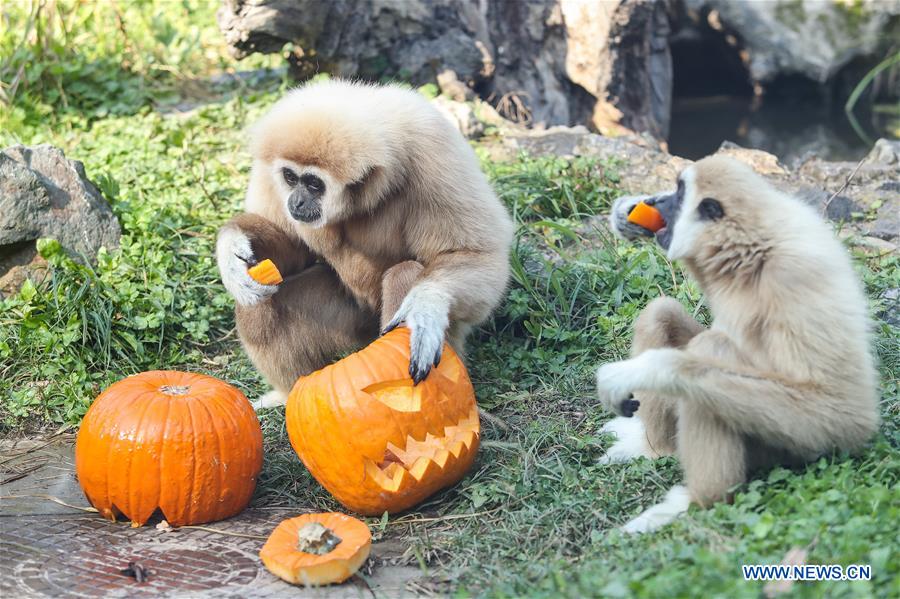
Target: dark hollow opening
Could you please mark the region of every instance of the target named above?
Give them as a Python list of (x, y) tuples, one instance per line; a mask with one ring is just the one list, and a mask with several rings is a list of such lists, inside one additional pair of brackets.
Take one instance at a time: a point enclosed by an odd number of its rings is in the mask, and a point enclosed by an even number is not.
[(720, 25), (718, 29), (712, 27), (708, 17), (702, 17), (696, 22), (690, 22), (672, 37), (670, 47), (673, 63), (673, 98), (703, 97), (727, 95), (732, 96), (749, 97), (753, 95), (753, 89), (747, 69), (741, 57), (741, 46), (738, 37)]

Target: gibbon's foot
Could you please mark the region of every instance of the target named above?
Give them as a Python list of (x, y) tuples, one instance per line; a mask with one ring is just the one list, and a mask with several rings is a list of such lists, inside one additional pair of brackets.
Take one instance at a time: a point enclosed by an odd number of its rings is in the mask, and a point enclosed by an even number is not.
[(622, 526), (621, 530), (628, 534), (640, 534), (656, 530), (670, 523), (689, 510), (690, 496), (688, 489), (682, 485), (676, 485), (669, 490), (662, 502), (649, 508)]
[(285, 393), (277, 390), (271, 390), (250, 403), (257, 412), (261, 409), (282, 406), (286, 405), (288, 397)]
[(410, 358), (409, 373), (416, 385), (425, 379), (433, 366), (437, 366), (440, 362), (445, 335), (449, 322), (449, 299), (443, 291), (428, 283), (422, 283), (413, 288), (403, 301), (396, 314), (382, 332), (387, 333), (403, 322), (411, 330), (410, 345)]
[(599, 464), (624, 463), (640, 457), (654, 457), (648, 449), (645, 427), (639, 417), (630, 418), (624, 417), (616, 417), (603, 425), (600, 430), (601, 433), (610, 433), (616, 436), (616, 440), (603, 456), (598, 459)]
[(648, 200), (654, 196), (649, 195), (642, 195), (638, 196), (626, 196), (616, 199), (611, 209), (610, 218), (610, 224), (613, 232), (626, 239), (635, 239), (641, 237), (651, 237), (655, 234), (653, 232), (627, 220), (628, 216), (632, 210), (639, 202)]
[(247, 269), (258, 262), (258, 258), (254, 255), (249, 237), (237, 227), (224, 227), (218, 235), (216, 250), (218, 264), (224, 286), (234, 298), (236, 302), (244, 306), (252, 306), (274, 294), (278, 289), (278, 285), (264, 285), (254, 280), (249, 274)]

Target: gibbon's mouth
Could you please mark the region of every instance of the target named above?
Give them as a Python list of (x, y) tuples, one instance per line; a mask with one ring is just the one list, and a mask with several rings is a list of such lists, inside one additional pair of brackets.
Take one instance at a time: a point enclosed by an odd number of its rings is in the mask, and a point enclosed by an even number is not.
[(668, 225), (656, 231), (655, 236), (657, 242), (663, 249), (668, 250), (672, 240), (673, 235), (671, 233)]
[(317, 207), (313, 209), (301, 210), (292, 212), (293, 218), (305, 224), (313, 225), (322, 219), (322, 212), (321, 208)]

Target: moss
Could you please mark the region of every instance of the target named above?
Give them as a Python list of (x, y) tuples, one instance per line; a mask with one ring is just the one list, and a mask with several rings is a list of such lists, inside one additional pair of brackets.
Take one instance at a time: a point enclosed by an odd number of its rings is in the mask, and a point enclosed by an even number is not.
[(805, 9), (803, 4), (803, 0), (784, 0), (776, 4), (775, 11), (775, 15), (780, 22), (791, 29), (796, 30), (806, 21), (807, 17)]

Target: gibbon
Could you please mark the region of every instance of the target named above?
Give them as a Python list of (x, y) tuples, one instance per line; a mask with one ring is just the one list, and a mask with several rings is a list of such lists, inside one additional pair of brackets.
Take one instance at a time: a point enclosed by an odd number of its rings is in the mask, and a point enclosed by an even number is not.
[[(402, 322), (411, 329), (410, 375), (418, 384), (439, 361), (445, 337), (459, 352), (470, 329), (487, 318), (501, 300), (509, 275), (508, 261), (513, 231), (512, 221), (481, 170), (475, 153), (454, 126), (417, 92), (394, 85), (380, 86), (334, 80), (300, 87), (279, 100), (250, 130), (250, 149), (253, 160), (244, 212), (219, 229), (216, 257), (224, 285), (236, 300), (235, 315), (238, 333), (252, 361), (275, 390), (257, 402), (257, 407), (281, 405), (298, 377), (323, 367), (342, 353), (357, 349)], [(247, 267), (270, 257), (286, 279), (278, 286), (258, 284), (247, 273)]]
[(670, 260), (679, 260), (701, 287), (714, 320), (708, 329), (700, 325), (674, 299), (662, 297), (651, 302), (636, 320), (631, 359), (600, 366), (596, 374), (598, 396), (605, 407), (619, 415), (603, 428), (619, 437), (602, 460), (608, 463), (675, 454), (683, 469), (686, 483), (670, 490), (664, 502), (648, 509), (622, 527), (626, 532), (643, 532), (658, 528), (688, 509), (690, 501), (703, 506), (729, 498), (730, 490), (759, 469), (807, 462), (833, 450), (856, 451), (871, 438), (879, 426), (877, 376), (871, 351), (866, 299), (846, 251), (811, 207), (780, 192), (743, 163), (713, 155), (685, 169), (678, 178), (677, 192), (654, 196), (622, 198), (615, 203), (611, 216), (612, 230), (629, 239), (647, 233), (625, 225), (627, 215), (639, 199), (656, 206), (668, 225), (655, 234)]

